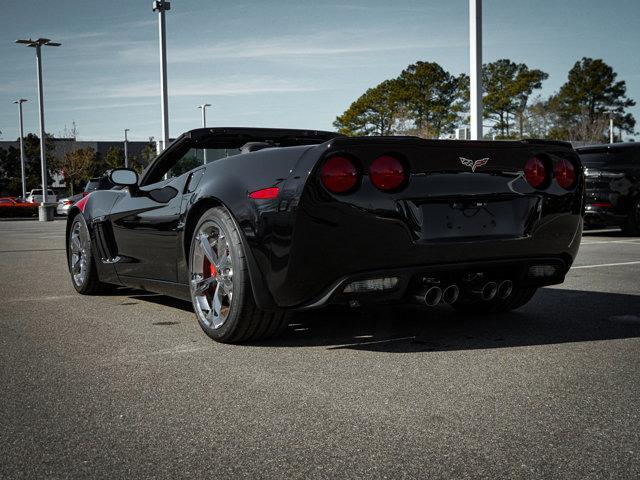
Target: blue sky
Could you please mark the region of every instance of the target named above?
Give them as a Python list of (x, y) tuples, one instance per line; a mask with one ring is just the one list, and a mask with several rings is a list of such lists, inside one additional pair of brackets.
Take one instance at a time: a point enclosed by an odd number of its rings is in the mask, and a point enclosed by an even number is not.
[[(170, 132), (172, 136), (200, 125), (200, 114), (195, 105), (206, 102), (215, 106), (207, 112), (209, 126), (260, 126), (331, 129), (334, 118), (366, 89), (396, 75), (409, 64), (418, 60), (435, 61), (453, 73), (468, 72), (468, 0), (346, 0), (295, 0), (225, 2), (210, 0), (172, 0), (172, 10), (167, 13)], [(120, 140), (123, 128), (130, 128), (130, 139), (159, 138), (160, 125), (157, 15), (151, 11), (151, 0), (112, 0), (108, 2), (87, 0), (3, 0), (0, 28), (0, 125), (3, 140), (18, 137), (16, 97), (30, 100), (25, 106), (25, 128), (28, 132), (37, 130), (37, 112), (34, 51), (12, 43), (16, 38), (44, 36), (63, 43), (63, 47), (44, 49), (46, 129), (56, 135), (75, 120), (82, 139)], [(550, 77), (541, 93), (545, 96), (559, 89), (573, 63), (585, 55), (606, 60), (627, 83), (629, 96), (640, 102), (640, 28), (640, 0), (484, 0), (484, 61), (506, 58), (548, 71)], [(631, 110), (640, 122), (640, 107)]]

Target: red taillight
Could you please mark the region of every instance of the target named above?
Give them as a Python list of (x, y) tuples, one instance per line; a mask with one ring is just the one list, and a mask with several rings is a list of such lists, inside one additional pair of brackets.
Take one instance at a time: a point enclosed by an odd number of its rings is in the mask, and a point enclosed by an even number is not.
[(373, 161), (369, 170), (369, 176), (372, 183), (379, 189), (385, 191), (390, 191), (399, 188), (406, 180), (407, 176), (403, 165), (400, 160), (390, 155), (384, 155), (377, 158)]
[(69, 200), (65, 200), (63, 203), (64, 205), (69, 206), (73, 204), (73, 201)]
[(569, 160), (565, 159), (560, 159), (556, 164), (554, 168), (554, 173), (556, 180), (560, 186), (566, 189), (571, 189), (575, 185), (576, 177), (575, 167)]
[(345, 193), (354, 188), (358, 181), (358, 171), (352, 160), (344, 156), (336, 155), (327, 159), (321, 169), (321, 176), (322, 182), (327, 189), (334, 193)]
[(279, 187), (271, 187), (255, 191), (249, 194), (250, 199), (274, 199), (278, 197), (279, 191)]
[(548, 173), (544, 162), (540, 158), (536, 157), (531, 157), (527, 162), (524, 168), (524, 174), (525, 178), (530, 185), (535, 188), (539, 188), (543, 186), (547, 181), (548, 177)]

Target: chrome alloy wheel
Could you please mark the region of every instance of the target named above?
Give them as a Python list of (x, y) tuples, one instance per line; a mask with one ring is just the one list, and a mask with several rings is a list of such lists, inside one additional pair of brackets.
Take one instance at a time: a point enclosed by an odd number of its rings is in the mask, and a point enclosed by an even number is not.
[(233, 292), (233, 266), (230, 245), (224, 231), (216, 222), (206, 221), (195, 234), (191, 260), (190, 283), (192, 301), (199, 320), (210, 328), (217, 329), (225, 323), (231, 311)]
[(70, 264), (71, 275), (76, 286), (81, 287), (87, 279), (89, 262), (88, 257), (90, 253), (90, 247), (89, 234), (85, 225), (81, 221), (76, 221), (72, 226), (71, 231), (69, 236)]

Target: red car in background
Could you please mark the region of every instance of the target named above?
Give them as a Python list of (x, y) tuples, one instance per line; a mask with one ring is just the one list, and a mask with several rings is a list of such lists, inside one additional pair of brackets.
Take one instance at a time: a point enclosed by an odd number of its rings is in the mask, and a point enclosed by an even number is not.
[(30, 203), (25, 201), (21, 199), (9, 197), (0, 197), (0, 207), (12, 206), (17, 207), (33, 207), (34, 205), (38, 205), (38, 203)]

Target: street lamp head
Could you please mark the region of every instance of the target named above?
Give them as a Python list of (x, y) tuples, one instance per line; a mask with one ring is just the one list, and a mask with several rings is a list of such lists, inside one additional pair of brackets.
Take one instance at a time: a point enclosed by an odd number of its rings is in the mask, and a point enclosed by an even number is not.
[(207, 104), (198, 105), (197, 107), (198, 109), (202, 109), (207, 107), (211, 107), (212, 105), (207, 103)]
[(27, 99), (20, 99), (13, 102), (15, 104), (21, 104), (28, 101)]
[(35, 40), (30, 38), (28, 39), (19, 39), (14, 42), (18, 44), (23, 44), (32, 47), (36, 47), (45, 45), (46, 46), (50, 46), (57, 47), (62, 45), (58, 42), (53, 42), (49, 39), (45, 38), (39, 38)]
[(157, 0), (153, 1), (153, 11), (161, 12), (170, 10), (170, 3), (169, 1), (161, 0)]

